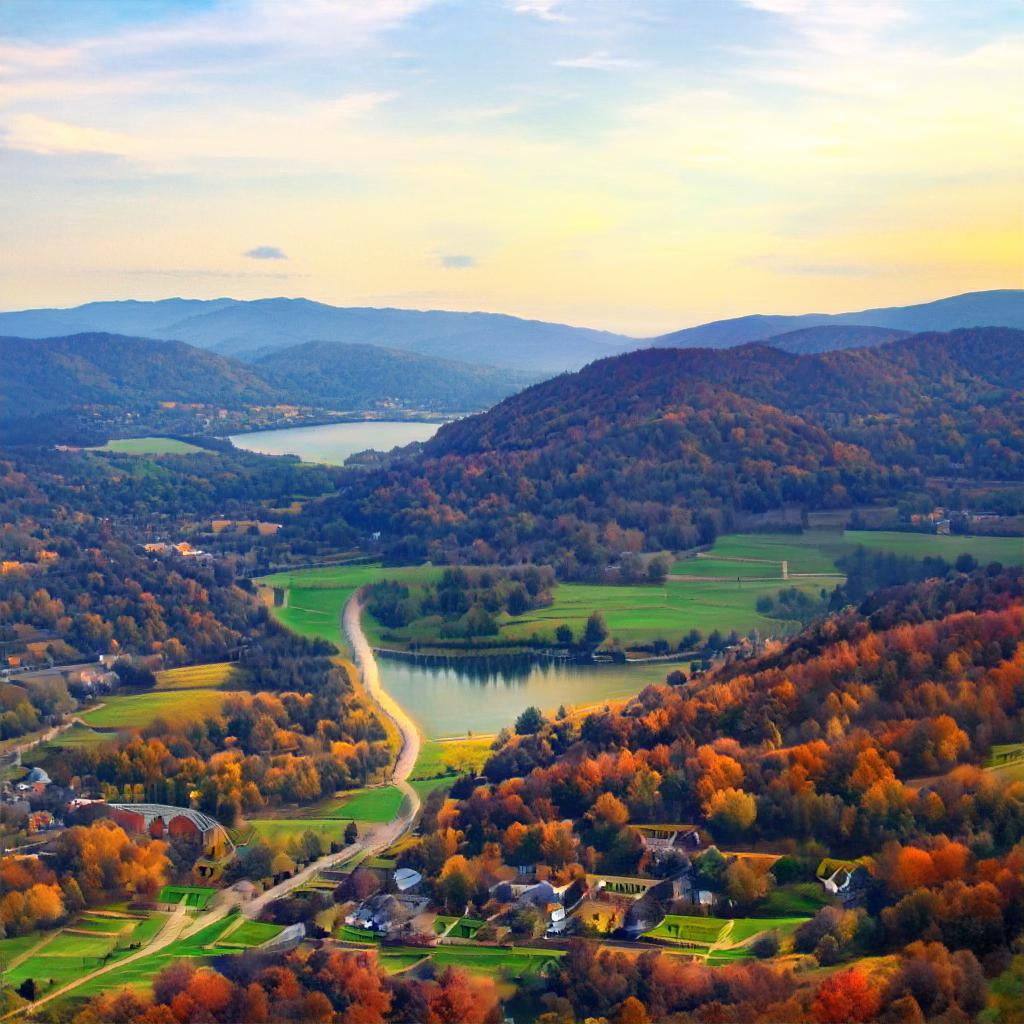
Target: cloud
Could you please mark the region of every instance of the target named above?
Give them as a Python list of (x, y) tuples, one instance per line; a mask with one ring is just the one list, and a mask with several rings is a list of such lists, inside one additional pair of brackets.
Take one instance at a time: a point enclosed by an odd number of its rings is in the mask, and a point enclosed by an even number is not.
[(248, 258), (259, 260), (287, 260), (288, 258), (284, 251), (277, 246), (265, 245), (260, 245), (244, 252), (243, 255)]
[(135, 147), (130, 137), (120, 133), (101, 130), (26, 113), (10, 117), (0, 130), (0, 140), (5, 147), (43, 155), (103, 154), (121, 156), (128, 156), (134, 152)]
[(460, 269), (473, 268), (478, 265), (478, 261), (474, 256), (466, 254), (440, 254), (439, 258), (442, 266), (447, 269)]
[(532, 16), (544, 21), (555, 22), (567, 22), (572, 19), (557, 9), (562, 5), (561, 0), (517, 0), (512, 9), (517, 13)]
[(587, 55), (575, 58), (566, 58), (555, 61), (555, 66), (566, 68), (593, 70), (619, 70), (644, 67), (647, 63), (623, 57), (618, 57), (605, 50), (596, 50)]

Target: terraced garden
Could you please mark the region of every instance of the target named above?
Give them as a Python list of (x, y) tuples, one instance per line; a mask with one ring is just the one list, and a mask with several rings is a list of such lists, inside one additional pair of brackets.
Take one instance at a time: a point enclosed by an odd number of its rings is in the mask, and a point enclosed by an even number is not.
[(168, 885), (163, 888), (157, 898), (158, 902), (179, 905), (184, 903), (187, 908), (193, 910), (205, 910), (219, 890), (210, 887), (190, 886), (178, 886)]

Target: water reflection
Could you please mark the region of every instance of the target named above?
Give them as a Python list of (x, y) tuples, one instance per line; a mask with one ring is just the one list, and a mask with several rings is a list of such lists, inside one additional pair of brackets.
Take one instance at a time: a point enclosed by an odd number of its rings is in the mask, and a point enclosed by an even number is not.
[(525, 708), (533, 704), (550, 713), (560, 707), (597, 705), (609, 699), (632, 695), (651, 682), (662, 682), (672, 665), (581, 665), (553, 659), (538, 663), (516, 656), (496, 656), (459, 660), (457, 664), (429, 659), (410, 661), (379, 657), (382, 685), (405, 708), (429, 738), (474, 733), (493, 733), (512, 723)]

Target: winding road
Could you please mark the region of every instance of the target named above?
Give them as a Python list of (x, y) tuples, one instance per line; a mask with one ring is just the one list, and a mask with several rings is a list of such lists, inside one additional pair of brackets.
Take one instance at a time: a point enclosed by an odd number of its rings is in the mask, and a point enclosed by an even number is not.
[(145, 947), (58, 988), (0, 1018), (6, 1020), (37, 1009), (53, 1000), (66, 995), (86, 982), (166, 948), (183, 935), (196, 933), (225, 916), (237, 905), (247, 917), (256, 918), (266, 905), (305, 883), (319, 873), (364, 851), (368, 855), (387, 849), (410, 830), (421, 806), (419, 795), (408, 781), (420, 751), (421, 737), (413, 721), (394, 699), (381, 687), (377, 662), (361, 627), (362, 601), (358, 591), (347, 602), (342, 612), (342, 629), (349, 643), (364, 687), (370, 698), (398, 729), (402, 741), (390, 782), (404, 795), (399, 815), (391, 821), (366, 830), (362, 839), (340, 851), (320, 858), (250, 901), (240, 905), (240, 897), (233, 889), (224, 890), (214, 907), (189, 919), (182, 908), (170, 916), (162, 929)]

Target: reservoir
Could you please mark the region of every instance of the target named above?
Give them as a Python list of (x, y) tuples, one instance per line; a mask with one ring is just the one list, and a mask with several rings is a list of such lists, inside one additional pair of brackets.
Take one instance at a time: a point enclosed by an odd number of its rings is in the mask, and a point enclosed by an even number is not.
[(632, 696), (651, 683), (660, 682), (678, 665), (662, 663), (644, 665), (576, 664), (560, 661), (488, 668), (486, 659), (466, 659), (466, 665), (437, 665), (391, 659), (378, 654), (377, 661), (382, 686), (401, 705), (428, 739), (462, 735), (495, 733), (505, 726), (512, 727), (517, 716), (531, 704), (552, 715), (561, 704), (578, 707), (601, 704), (607, 700)]
[(374, 420), (296, 427), (232, 435), (229, 439), (237, 448), (269, 455), (295, 455), (305, 462), (341, 465), (351, 454), (371, 448), (382, 452), (417, 441), (423, 442), (432, 438), (442, 424), (436, 423), (405, 421), (378, 421)]

